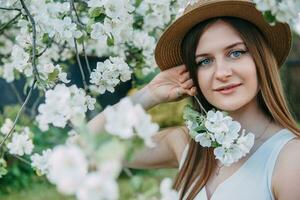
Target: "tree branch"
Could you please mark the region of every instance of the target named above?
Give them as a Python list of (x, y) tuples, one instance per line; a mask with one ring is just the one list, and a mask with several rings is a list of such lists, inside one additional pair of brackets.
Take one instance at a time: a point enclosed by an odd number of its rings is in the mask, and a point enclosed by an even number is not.
[[(74, 39), (74, 43), (75, 49), (76, 58), (80, 71), (84, 87), (85, 90), (89, 89), (88, 88), (83, 69), (82, 64), (80, 60), (76, 38), (72, 38)], [(72, 22), (74, 22), (78, 25), (79, 22), (78, 21), (79, 17), (76, 22), (73, 17), (72, 13), (73, 9), (76, 14), (76, 12), (74, 4), (74, 0), (70, 0), (70, 9), (69, 14), (72, 20)], [(77, 13), (76, 16), (78, 17)]]
[(32, 28), (32, 59), (32, 63), (33, 71), (35, 78), (39, 84), (41, 81), (38, 70), (37, 71), (36, 60), (36, 26), (35, 21), (33, 17), (30, 13), (24, 2), (24, 0), (20, 0), (21, 3), (24, 10), (28, 17), (30, 22), (31, 22)]
[(15, 94), (19, 103), (22, 104), (23, 104), (23, 101), (18, 91), (13, 82), (12, 82), (9, 84), (12, 90)]
[(13, 24), (16, 19), (17, 21), (17, 17), (18, 19), (21, 15), (21, 12), (19, 12), (16, 16), (5, 24), (0, 27), (0, 35), (3, 31), (4, 33), (5, 28), (12, 24), (12, 22)]
[(91, 73), (91, 69), (88, 59), (85, 48), (85, 44), (83, 40), (82, 44), (82, 48), (85, 59), (85, 60), (87, 67), (87, 68), (89, 72), (90, 75)]
[(77, 43), (76, 39), (74, 38), (75, 51), (76, 55), (76, 59), (79, 66), (80, 72), (81, 74), (84, 87), (85, 90), (89, 89), (88, 88), (86, 81), (85, 76), (82, 65), (80, 59), (78, 50)]
[(4, 143), (10, 136), (14, 130), (15, 127), (17, 122), (18, 122), (20, 116), (28, 102), (32, 94), (32, 92), (36, 83), (36, 79), (34, 79), (30, 89), (26, 98), (19, 111), (18, 112), (13, 124), (12, 129), (10, 131), (1, 142), (0, 145), (0, 149), (2, 149)]
[[(76, 9), (75, 7), (74, 0), (70, 0), (71, 6), (74, 11), (76, 15), (77, 20), (76, 23), (76, 24), (82, 28), (84, 28), (85, 24), (84, 26), (84, 22), (83, 24), (80, 19)], [(87, 56), (85, 48), (85, 44), (83, 40), (82, 42), (82, 48), (85, 59), (86, 65), (89, 72), (90, 75), (91, 73), (91, 69)]]
[(12, 8), (0, 7), (0, 10), (4, 10), (11, 11), (13, 10), (21, 12), (21, 9), (17, 8)]

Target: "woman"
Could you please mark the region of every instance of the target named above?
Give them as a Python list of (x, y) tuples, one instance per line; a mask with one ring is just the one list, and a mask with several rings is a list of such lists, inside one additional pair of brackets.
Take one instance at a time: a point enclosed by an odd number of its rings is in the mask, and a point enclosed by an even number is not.
[[(190, 138), (186, 127), (173, 127), (162, 130), (155, 137), (156, 146), (151, 149), (145, 149), (137, 155), (133, 162), (123, 164), (128, 167), (141, 168), (181, 167), (173, 185), (180, 193), (180, 199), (213, 200), (264, 200), (268, 199), (287, 200), (300, 200), (300, 191), (297, 187), (300, 183), (300, 132), (287, 106), (282, 90), (278, 69), (284, 62), (291, 46), (291, 33), (287, 24), (278, 24), (272, 27), (265, 22), (260, 12), (256, 10), (255, 5), (250, 1), (246, 0), (230, 1), (204, 0), (186, 8), (184, 15), (176, 20), (164, 33), (161, 37), (156, 48), (156, 60), (162, 71), (147, 85), (131, 97), (134, 103), (140, 103), (146, 110), (160, 103), (175, 101), (191, 96), (197, 96), (205, 110), (216, 109), (225, 111), (245, 129), (255, 134), (255, 140), (254, 145), (248, 154), (237, 162), (227, 167), (216, 161), (212, 148), (203, 147)], [(92, 132), (99, 132), (106, 121), (101, 113), (89, 122), (89, 127)], [(195, 108), (200, 112), (199, 106), (195, 103)]]

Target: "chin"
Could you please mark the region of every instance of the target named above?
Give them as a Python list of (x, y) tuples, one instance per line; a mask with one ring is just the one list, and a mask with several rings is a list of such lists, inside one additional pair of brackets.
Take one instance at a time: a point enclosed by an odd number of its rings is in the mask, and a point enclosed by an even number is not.
[(245, 106), (246, 104), (247, 103), (237, 102), (236, 103), (232, 104), (234, 103), (226, 104), (222, 103), (220, 104), (216, 103), (214, 106), (218, 109), (226, 112), (233, 112), (239, 110)]

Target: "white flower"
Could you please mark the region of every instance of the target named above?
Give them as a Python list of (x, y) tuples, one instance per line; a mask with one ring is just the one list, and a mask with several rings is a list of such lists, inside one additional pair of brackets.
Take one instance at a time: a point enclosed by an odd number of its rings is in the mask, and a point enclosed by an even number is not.
[(104, 112), (105, 117), (106, 121), (105, 128), (110, 134), (119, 136), (120, 137), (126, 139), (130, 138), (134, 136), (136, 131), (138, 136), (142, 138), (148, 146), (155, 146), (151, 139), (154, 134), (158, 131), (159, 127), (155, 124), (151, 122), (150, 116), (146, 114), (142, 107), (139, 105), (134, 105), (128, 97), (121, 100), (118, 104), (113, 107), (107, 107)]
[(256, 8), (261, 11), (265, 11), (272, 10), (274, 12), (275, 9), (277, 9), (276, 6), (276, 0), (254, 0), (254, 3), (256, 3)]
[(170, 8), (171, 6), (171, 1), (169, 0), (154, 1), (152, 0), (145, 0), (147, 1), (142, 1), (136, 11), (139, 14), (144, 17), (143, 31), (144, 30), (150, 32), (154, 30), (156, 28), (164, 28), (165, 25), (170, 22), (172, 13)]
[[(134, 111), (134, 107), (132, 103), (129, 98), (123, 98), (118, 104), (113, 107), (107, 107), (104, 112), (105, 117), (106, 121), (105, 128), (110, 134), (119, 136), (120, 137), (126, 139), (133, 137), (134, 133), (133, 127), (137, 122), (138, 120), (136, 115)], [(124, 114), (119, 114), (122, 113)]]
[(11, 119), (7, 118), (6, 120), (5, 118), (5, 121), (0, 130), (4, 135), (7, 135), (11, 130), (13, 126), (13, 121)]
[(288, 23), (292, 26), (294, 22), (297, 17), (299, 12), (300, 12), (300, 2), (296, 0), (287, 0), (283, 1), (269, 0), (254, 0), (257, 9), (263, 12), (270, 11), (277, 21), (281, 22)]
[(191, 107), (187, 106), (187, 109), (184, 110), (184, 118), (186, 121), (187, 126), (189, 130), (189, 134), (193, 137), (196, 142), (200, 143), (201, 146), (206, 147), (214, 147), (214, 153), (216, 159), (217, 159), (226, 166), (228, 166), (237, 161), (248, 153), (252, 147), (254, 143), (254, 134), (250, 133), (245, 136), (245, 130), (242, 131), (242, 135), (238, 135), (241, 129), (241, 125), (237, 121), (233, 121), (232, 118), (219, 111), (214, 111), (212, 110), (208, 111), (206, 116), (201, 115), (197, 112), (193, 111)]
[(37, 121), (41, 130), (45, 131), (49, 129), (49, 124), (53, 124), (54, 126), (64, 128), (69, 120), (77, 118), (83, 118), (87, 109), (93, 109), (95, 104), (96, 100), (88, 95), (86, 95), (85, 91), (76, 87), (75, 85), (68, 87), (62, 84), (57, 84), (54, 89), (46, 91), (45, 98), (45, 103), (40, 105), (38, 108), (39, 114), (36, 118)]
[(12, 141), (6, 145), (9, 151), (9, 153), (17, 155), (22, 156), (25, 154), (30, 155), (34, 147), (32, 141), (29, 137), (28, 128), (27, 129), (20, 133), (20, 134), (16, 132), (13, 133)]
[(243, 130), (242, 133), (242, 135), (238, 138), (236, 142), (232, 142), (232, 143), (225, 146), (218, 147), (214, 149), (214, 153), (217, 159), (218, 159), (226, 166), (228, 166), (237, 161), (242, 157), (244, 157), (250, 150), (254, 144), (254, 134), (252, 133), (248, 133), (245, 137), (245, 130)]
[(80, 148), (72, 145), (68, 146), (61, 145), (55, 147), (49, 158), (48, 165), (49, 163), (49, 168), (48, 179), (57, 186), (58, 191), (62, 192), (64, 194), (74, 194), (78, 190), (79, 190), (82, 183), (87, 173), (88, 169), (88, 163), (86, 158), (84, 154)]
[(67, 80), (67, 73), (63, 72), (61, 66), (59, 64), (55, 65), (52, 64), (54, 63), (48, 63), (44, 64), (42, 63), (38, 65), (37, 66), (38, 72), (39, 72), (42, 79), (44, 80), (48, 80), (50, 74), (51, 74), (56, 71), (57, 74), (56, 75), (55, 73), (56, 77), (51, 77), (52, 80), (50, 81), (55, 82), (56, 79), (58, 79), (63, 82), (66, 83), (70, 82), (70, 80)]
[(276, 18), (279, 22), (293, 23), (291, 22), (296, 19), (298, 16), (299, 11), (300, 13), (300, 5), (299, 0), (297, 4), (294, 0), (286, 0), (278, 3), (278, 9), (276, 13), (275, 12)]
[(104, 5), (104, 1), (100, 0), (88, 0), (87, 3), (88, 3), (88, 7), (92, 8), (101, 7)]
[(206, 147), (211, 147), (212, 140), (211, 136), (212, 136), (210, 133), (206, 132), (204, 133), (202, 133), (195, 136), (195, 141), (200, 143), (201, 146)]
[(241, 127), (239, 123), (235, 121), (232, 121), (232, 118), (228, 116), (224, 116), (223, 112), (218, 111), (214, 112), (215, 111), (209, 111), (207, 114), (207, 119), (205, 122), (205, 126), (208, 130), (209, 132), (214, 133), (214, 137), (217, 142), (225, 147), (229, 147), (233, 142), (239, 136), (238, 132), (239, 132)]
[(223, 116), (225, 115), (221, 112), (219, 111), (213, 112), (215, 111), (208, 111), (207, 115), (207, 119), (205, 122), (205, 126), (208, 130), (209, 131), (215, 133), (220, 133), (228, 132), (227, 122), (230, 121), (231, 121), (231, 117), (227, 116)]
[(36, 153), (31, 156), (32, 163), (31, 164), (32, 167), (38, 170), (41, 175), (47, 174), (49, 170), (49, 167), (48, 160), (52, 152), (50, 149), (49, 149), (42, 151), (42, 155), (40, 155)]
[(92, 39), (101, 40), (106, 42), (106, 41), (108, 37), (109, 33), (106, 27), (101, 23), (98, 22), (94, 24), (90, 27), (92, 27), (91, 36)]
[(237, 161), (242, 157), (242, 153), (240, 149), (237, 144), (232, 144), (231, 147), (227, 148), (222, 147), (218, 147), (214, 149), (214, 153), (216, 157), (216, 159), (220, 160), (225, 166), (229, 166), (233, 163)]
[(245, 155), (245, 154), (249, 153), (250, 150), (254, 144), (255, 135), (252, 133), (251, 132), (246, 135), (245, 134), (245, 129), (244, 131), (243, 129), (242, 134), (238, 139), (237, 142), (236, 142), (239, 147), (241, 150), (243, 154), (244, 157)]
[(221, 140), (220, 138), (216, 139), (217, 141), (225, 147), (229, 147), (239, 136), (239, 134), (238, 134), (241, 128), (241, 126), (238, 122), (234, 121), (228, 121), (227, 124), (228, 128), (228, 132), (225, 133), (223, 138)]
[(117, 178), (119, 175), (122, 169), (122, 163), (126, 151), (126, 147), (123, 143), (118, 140), (111, 140), (107, 142), (106, 142), (101, 145), (97, 151), (97, 155), (93, 160), (98, 170), (105, 174), (105, 175), (110, 177)]
[(125, 82), (129, 80), (130, 80), (132, 72), (128, 65), (126, 64), (122, 58), (114, 57), (110, 57), (110, 59), (108, 59), (103, 62), (99, 62), (97, 63), (97, 67), (91, 74), (90, 78), (91, 78), (90, 82), (93, 84), (94, 88), (98, 93), (102, 94), (107, 90), (110, 92), (114, 92), (114, 89), (120, 81)]
[(179, 199), (179, 197), (178, 193), (174, 190), (172, 188), (172, 180), (170, 178), (167, 178), (163, 179), (160, 185), (161, 200), (174, 200)]
[(139, 120), (139, 122), (134, 125), (134, 127), (138, 135), (142, 138), (143, 138), (147, 146), (152, 147), (156, 146), (155, 145), (155, 144), (152, 140), (152, 136), (159, 130), (159, 126), (156, 124), (151, 122), (151, 116), (147, 114), (144, 110), (141, 105), (136, 105), (135, 108), (136, 116)]
[(3, 67), (3, 77), (7, 82), (11, 82), (14, 81), (15, 77), (14, 76), (14, 68), (13, 63), (5, 63)]
[(78, 189), (76, 193), (76, 196), (78, 200), (115, 200), (119, 199), (119, 196), (118, 185), (115, 179), (110, 178), (112, 177), (107, 177), (105, 174), (97, 172), (91, 172), (93, 173), (89, 173), (82, 181), (81, 185)]

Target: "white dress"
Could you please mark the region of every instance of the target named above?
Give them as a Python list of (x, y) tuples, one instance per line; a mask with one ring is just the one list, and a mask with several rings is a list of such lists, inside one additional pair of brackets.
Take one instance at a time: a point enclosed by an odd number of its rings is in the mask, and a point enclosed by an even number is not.
[[(205, 185), (201, 190), (194, 199), (195, 200), (275, 200), (272, 191), (272, 187), (271, 183), (273, 171), (276, 161), (280, 151), (285, 144), (289, 141), (297, 136), (287, 129), (282, 129), (273, 135), (264, 142), (246, 161), (238, 170), (218, 186), (213, 194), (212, 193), (211, 199), (208, 199), (206, 192)], [(182, 156), (179, 169), (181, 167), (186, 156), (188, 148), (187, 145)], [(186, 199), (187, 195), (182, 199)]]

